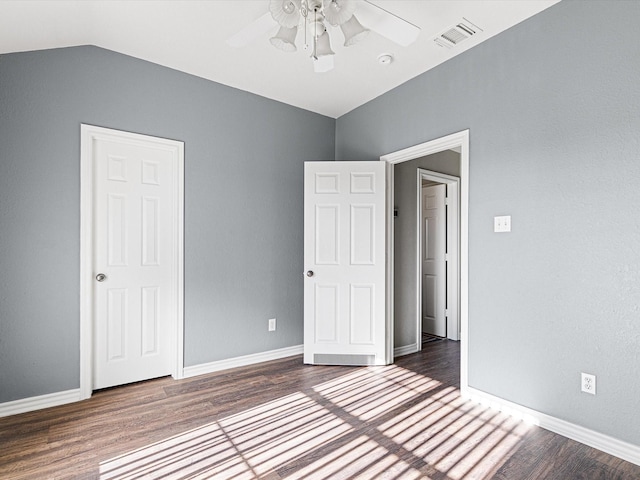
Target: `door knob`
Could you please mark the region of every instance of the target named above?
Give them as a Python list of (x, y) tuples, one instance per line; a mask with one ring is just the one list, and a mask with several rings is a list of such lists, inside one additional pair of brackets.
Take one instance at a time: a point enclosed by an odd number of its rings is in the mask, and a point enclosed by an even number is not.
[(100, 273), (95, 276), (97, 277), (95, 277), (98, 282), (103, 282), (107, 278), (105, 274)]
[(306, 274), (309, 278), (310, 277), (314, 276), (314, 272), (310, 270), (306, 272)]

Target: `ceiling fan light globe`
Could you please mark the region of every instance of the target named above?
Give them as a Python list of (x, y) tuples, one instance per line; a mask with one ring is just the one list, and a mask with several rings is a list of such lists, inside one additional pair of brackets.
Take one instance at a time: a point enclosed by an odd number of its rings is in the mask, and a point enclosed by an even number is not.
[(325, 32), (317, 38), (315, 49), (315, 57), (319, 57), (327, 55), (334, 55), (335, 53), (331, 48), (329, 35)]
[(349, 20), (340, 26), (345, 38), (344, 46), (351, 46), (357, 43), (367, 36), (370, 32), (369, 30), (362, 26), (355, 16), (353, 15)]
[(323, 23), (322, 21), (312, 21), (314, 22), (309, 22), (308, 26), (308, 30), (312, 38), (313, 37), (319, 37), (325, 33), (326, 32), (326, 28)]
[(271, 0), (269, 6), (272, 17), (281, 27), (292, 28), (298, 25), (300, 20), (300, 16), (299, 12), (300, 8), (300, 0)]
[(325, 18), (330, 24), (336, 26), (341, 25), (349, 20), (354, 14), (357, 4), (356, 0), (323, 0), (323, 10)]
[(297, 50), (295, 43), (295, 39), (297, 34), (297, 25), (296, 27), (290, 28), (280, 27), (276, 35), (270, 39), (271, 44), (277, 48), (284, 51), (289, 52), (293, 52)]
[(289, 0), (284, 0), (283, 3), (283, 11), (288, 15), (289, 15), (295, 12), (295, 6), (293, 2)]

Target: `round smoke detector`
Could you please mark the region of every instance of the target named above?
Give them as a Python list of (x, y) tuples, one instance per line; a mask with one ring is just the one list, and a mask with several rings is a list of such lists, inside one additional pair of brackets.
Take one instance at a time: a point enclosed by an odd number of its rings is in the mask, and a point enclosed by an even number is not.
[(377, 59), (380, 65), (386, 65), (384, 66), (390, 65), (393, 61), (393, 55), (386, 53), (385, 53), (378, 56)]

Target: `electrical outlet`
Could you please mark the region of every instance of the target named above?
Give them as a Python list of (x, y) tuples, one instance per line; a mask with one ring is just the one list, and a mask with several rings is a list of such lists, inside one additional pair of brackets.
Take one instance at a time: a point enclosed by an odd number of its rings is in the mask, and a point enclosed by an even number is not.
[(275, 331), (276, 329), (276, 318), (272, 318), (268, 320), (268, 331)]
[(594, 395), (596, 394), (596, 376), (591, 374), (581, 373), (581, 391)]

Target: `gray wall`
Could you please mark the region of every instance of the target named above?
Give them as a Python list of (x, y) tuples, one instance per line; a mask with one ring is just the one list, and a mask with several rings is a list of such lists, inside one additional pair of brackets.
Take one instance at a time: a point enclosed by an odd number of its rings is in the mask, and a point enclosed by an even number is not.
[[(303, 160), (334, 160), (335, 120), (136, 59), (94, 47), (78, 48), (0, 55), (0, 403), (79, 387), (79, 315), (80, 123), (84, 123), (185, 141), (185, 366), (302, 344)], [(278, 317), (278, 332), (267, 333), (267, 319)]]
[[(381, 155), (465, 129), (470, 128), (469, 379), (471, 386), (517, 403), (640, 446), (640, 419), (638, 415), (640, 348), (640, 187), (640, 31), (636, 25), (640, 14), (640, 1), (564, 1), (338, 119), (336, 158), (376, 160)], [(580, 393), (580, 371), (597, 374), (598, 396)], [(493, 215), (512, 214), (511, 234), (492, 233)]]
[(417, 238), (417, 169), (420, 168), (450, 175), (460, 176), (460, 155), (452, 150), (442, 152), (394, 165), (394, 205), (398, 210), (399, 214), (394, 221), (394, 347), (400, 347), (415, 344), (418, 340), (416, 336), (416, 299), (418, 286), (416, 282), (417, 268), (416, 260)]
[[(639, 445), (640, 421), (637, 412), (640, 329), (640, 225), (637, 212), (640, 205), (640, 61), (639, 2), (577, 2), (566, 0), (346, 115), (336, 121), (115, 53), (88, 47), (0, 56), (0, 402), (78, 387), (79, 126), (82, 122), (186, 141), (185, 290), (186, 366), (296, 344), (302, 342), (302, 160), (332, 159), (335, 153), (341, 160), (377, 159), (381, 155), (468, 128), (471, 132), (470, 169), (470, 385), (486, 392)], [(579, 392), (579, 371), (598, 375), (598, 395), (593, 397)], [(512, 214), (512, 234), (492, 234), (493, 215)], [(266, 318), (278, 316), (278, 333), (266, 333)]]

